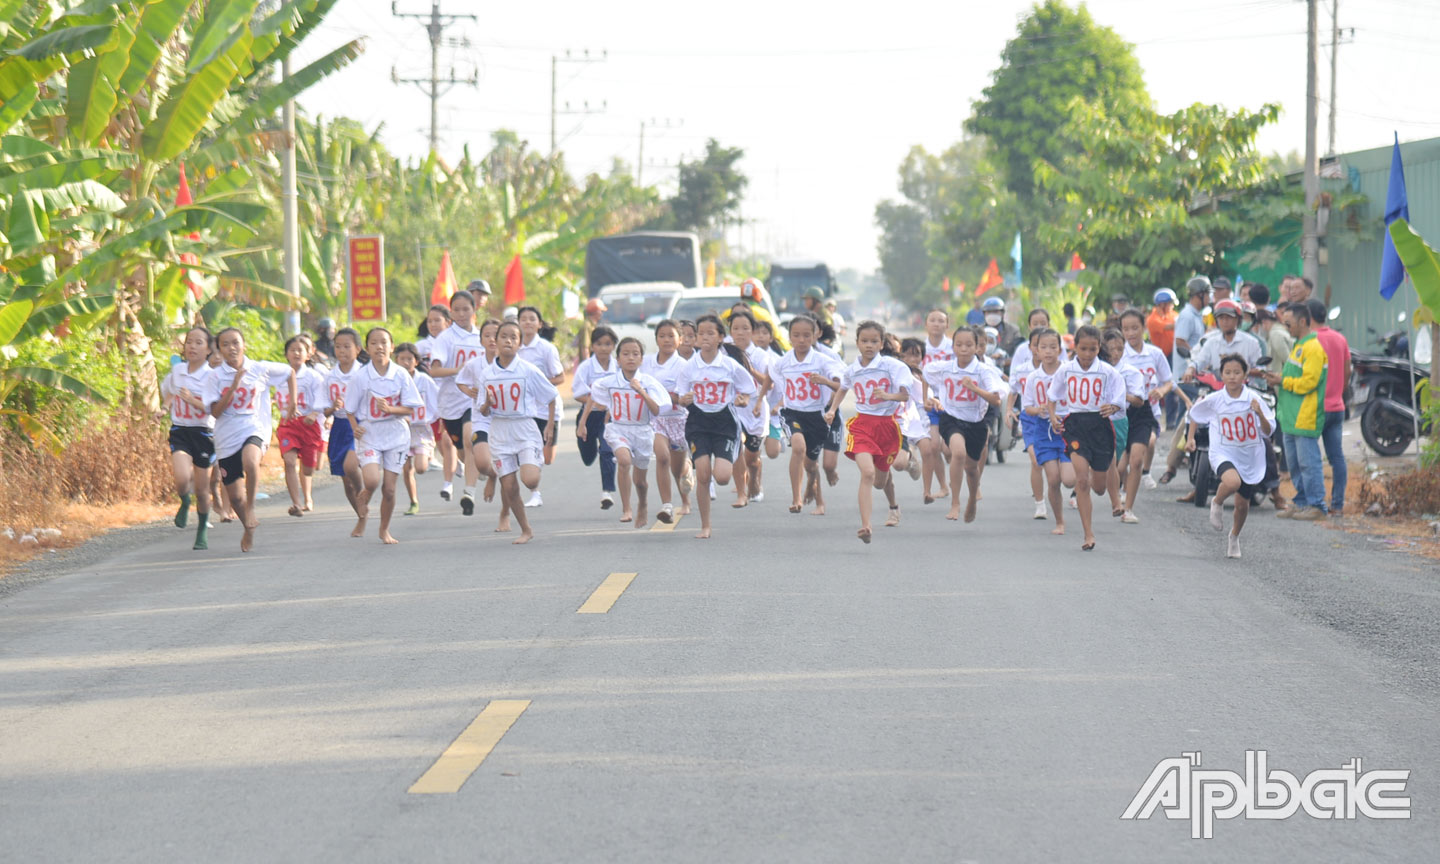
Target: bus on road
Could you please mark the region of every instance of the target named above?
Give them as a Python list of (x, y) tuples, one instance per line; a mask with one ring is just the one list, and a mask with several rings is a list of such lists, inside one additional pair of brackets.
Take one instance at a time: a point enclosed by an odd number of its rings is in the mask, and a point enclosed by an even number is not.
[(792, 259), (773, 261), (765, 284), (781, 320), (785, 321), (804, 308), (802, 297), (807, 287), (816, 286), (821, 288), (827, 298), (835, 295), (837, 291), (836, 282), (827, 265), (821, 261)]

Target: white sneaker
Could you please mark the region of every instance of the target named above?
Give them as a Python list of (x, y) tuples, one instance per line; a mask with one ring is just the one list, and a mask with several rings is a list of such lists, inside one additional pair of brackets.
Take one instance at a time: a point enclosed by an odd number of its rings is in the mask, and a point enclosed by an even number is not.
[(1155, 478), (1150, 474), (1146, 474), (1142, 481), (1143, 488), (1147, 490), (1153, 490), (1157, 488), (1158, 484)]
[(607, 510), (614, 506), (614, 496), (609, 491), (602, 494), (600, 506), (602, 510)]
[(751, 503), (761, 503), (764, 499), (764, 495), (763, 491), (758, 492), (753, 496), (749, 499)]
[(920, 480), (921, 460), (918, 455), (912, 453), (912, 457), (907, 467), (907, 473), (912, 480)]
[(443, 500), (448, 501), (452, 500), (453, 483), (447, 482), (442, 485), (442, 489), (440, 491), (440, 496)]
[(1140, 521), (1131, 510), (1125, 510), (1121, 517), (1121, 522), (1125, 524), (1138, 524)]
[(1228, 538), (1227, 551), (1226, 558), (1238, 559), (1242, 557), (1238, 537), (1232, 533)]
[(1078, 510), (1077, 498), (1071, 496), (1068, 500), (1067, 505), (1070, 509)]
[(709, 485), (709, 496), (712, 501), (717, 499), (716, 485), (713, 478)]
[(672, 504), (666, 503), (660, 509), (657, 515), (659, 521), (666, 524), (671, 524), (674, 520), (674, 510)]
[(1219, 532), (1223, 530), (1223, 506), (1220, 500), (1212, 500), (1210, 507), (1209, 523), (1214, 531)]
[(540, 492), (537, 488), (532, 494), (529, 500), (523, 506), (527, 508), (537, 508), (543, 506), (543, 500)]
[(1033, 517), (1036, 520), (1046, 520), (1048, 517), (1047, 508), (1045, 502), (1043, 501), (1037, 501), (1035, 511)]
[(443, 470), (443, 463), (437, 460), (432, 460), (429, 464), (430, 470)]

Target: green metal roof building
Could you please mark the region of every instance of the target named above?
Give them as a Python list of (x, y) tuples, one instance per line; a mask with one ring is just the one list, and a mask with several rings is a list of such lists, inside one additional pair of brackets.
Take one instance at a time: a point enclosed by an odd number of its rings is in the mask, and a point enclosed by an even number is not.
[[(1321, 192), (1359, 192), (1368, 200), (1354, 209), (1351, 220), (1335, 213), (1322, 240), (1321, 262), (1315, 296), (1342, 310), (1335, 325), (1345, 333), (1354, 350), (1373, 352), (1379, 350), (1367, 327), (1379, 334), (1399, 327), (1397, 316), (1404, 311), (1413, 346), (1415, 337), (1407, 315), (1419, 302), (1407, 281), (1389, 302), (1380, 297), (1378, 285), (1383, 247), (1383, 220), (1393, 145), (1386, 146), (1342, 155), (1322, 161)], [(1401, 144), (1411, 224), (1433, 246), (1440, 248), (1440, 137)], [(1282, 274), (1301, 272), (1300, 224), (1291, 222), (1226, 253), (1226, 263), (1247, 281), (1270, 284), (1273, 298)]]

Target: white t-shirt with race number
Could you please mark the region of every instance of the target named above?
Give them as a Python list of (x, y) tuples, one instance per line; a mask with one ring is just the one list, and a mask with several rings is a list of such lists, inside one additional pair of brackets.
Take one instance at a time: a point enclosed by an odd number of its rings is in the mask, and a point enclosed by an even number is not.
[[(292, 371), (287, 364), (246, 359), (244, 373), (227, 408), (216, 420), (214, 432), (216, 456), (220, 458), (231, 456), (242, 448), (246, 440), (252, 436), (260, 438), (263, 446), (268, 443), (272, 429), (270, 387), (287, 387)], [(216, 369), (209, 380), (203, 400), (207, 406), (213, 407), (231, 387), (237, 371), (227, 362)]]
[(345, 400), (346, 413), (363, 429), (364, 434), (356, 437), (357, 449), (388, 451), (408, 447), (410, 442), (409, 417), (386, 413), (382, 406), (386, 404), (414, 409), (424, 406), (413, 379), (406, 370), (397, 363), (391, 362), (383, 376), (370, 364), (366, 364), (352, 379), (348, 385)]
[(1264, 479), (1266, 466), (1264, 431), (1254, 411), (1254, 403), (1258, 403), (1262, 414), (1274, 429), (1275, 418), (1272, 410), (1254, 389), (1245, 387), (1238, 397), (1233, 397), (1224, 389), (1212, 393), (1195, 402), (1190, 411), (1190, 418), (1199, 423), (1209, 424), (1209, 458), (1212, 468), (1217, 469), (1227, 461), (1234, 464), (1243, 482), (1255, 485)]
[(204, 401), (209, 380), (216, 371), (203, 361), (197, 371), (191, 372), (186, 363), (182, 362), (173, 366), (162, 382), (161, 393), (170, 401), (170, 416), (172, 426), (214, 429), (214, 416), (207, 410), (198, 409), (180, 397), (180, 390), (188, 390), (192, 396)]
[(1064, 362), (1051, 380), (1049, 394), (1050, 400), (1054, 403), (1057, 416), (1063, 417), (1076, 413), (1098, 413), (1105, 404), (1113, 405), (1123, 411), (1127, 403), (1125, 397), (1126, 385), (1122, 376), (1113, 366), (1098, 358), (1093, 358), (1088, 369), (1081, 366), (1079, 359), (1071, 359)]
[(814, 349), (807, 352), (803, 360), (798, 358), (793, 348), (773, 363), (771, 369), (774, 390), (780, 393), (783, 399), (783, 407), (793, 411), (822, 412), (827, 406), (834, 391), (810, 380), (810, 375), (817, 374), (827, 379), (839, 381), (847, 369), (844, 363)]
[(876, 398), (878, 393), (898, 393), (902, 388), (907, 390), (912, 377), (908, 366), (896, 358), (877, 354), (868, 365), (857, 359), (847, 367), (841, 377), (841, 387), (853, 391), (856, 410), (859, 414), (874, 416), (894, 416), (904, 403)]

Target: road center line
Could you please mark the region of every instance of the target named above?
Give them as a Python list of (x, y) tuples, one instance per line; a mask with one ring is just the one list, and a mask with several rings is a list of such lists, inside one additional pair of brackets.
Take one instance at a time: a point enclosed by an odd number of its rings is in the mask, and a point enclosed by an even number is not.
[(608, 612), (638, 574), (635, 573), (611, 573), (590, 596), (581, 607), (577, 610), (577, 614), (603, 614)]
[(671, 522), (667, 523), (659, 520), (656, 520), (650, 529), (651, 531), (668, 532), (673, 532), (683, 517), (679, 514), (675, 514)]
[(408, 794), (452, 794), (457, 792), (487, 757), (518, 718), (531, 704), (530, 700), (496, 700), (490, 702), (471, 723), (446, 749), (435, 762), (408, 790)]

